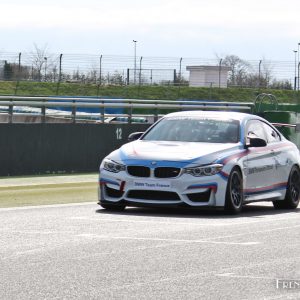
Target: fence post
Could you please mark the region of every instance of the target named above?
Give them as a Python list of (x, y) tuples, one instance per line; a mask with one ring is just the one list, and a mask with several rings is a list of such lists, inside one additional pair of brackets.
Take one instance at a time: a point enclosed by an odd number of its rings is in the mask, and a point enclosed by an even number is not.
[(154, 115), (154, 122), (158, 121), (158, 105), (155, 101), (154, 104), (155, 104)]
[(140, 60), (140, 64), (139, 77), (139, 85), (141, 85), (141, 76), (142, 62), (143, 57), (141, 56)]
[(181, 83), (181, 79), (182, 65), (182, 58), (183, 60), (182, 56), (180, 59), (179, 66), (179, 75), (177, 79), (178, 80), (177, 85), (178, 83), (178, 98), (180, 98)]
[(129, 110), (128, 123), (131, 124), (132, 122), (132, 117), (133, 111), (132, 102), (129, 102), (130, 105)]
[(183, 60), (182, 56), (180, 59), (179, 72), (179, 85), (181, 85), (181, 81), (182, 73), (181, 75), (182, 71), (182, 58)]
[[(41, 107), (41, 123), (46, 123), (46, 107), (45, 105)], [(43, 99), (42, 102), (45, 103), (48, 101), (45, 99)]]
[(219, 89), (221, 86), (221, 69), (222, 65), (221, 67), (222, 62), (222, 58), (221, 57), (219, 64)]
[(99, 94), (100, 87), (102, 83), (102, 55), (100, 55), (100, 60), (99, 64), (100, 62), (99, 69), (99, 82), (97, 88), (97, 96), (98, 98)]
[(76, 105), (76, 100), (73, 100), (72, 103), (73, 103), (72, 110), (72, 123), (76, 123), (76, 108), (77, 110)]
[(18, 58), (18, 70), (17, 81), (15, 91), (15, 95), (17, 95), (19, 84), (21, 76), (21, 53), (20, 51)]
[(129, 85), (130, 79), (130, 70), (131, 69), (127, 68), (127, 81), (126, 79), (127, 85)]
[(101, 87), (102, 81), (102, 55), (100, 55), (100, 66), (99, 73), (100, 71), (99, 80), (99, 84)]
[(299, 74), (300, 62), (298, 62), (298, 92), (299, 90)]
[(61, 78), (62, 64), (62, 58), (63, 54), (60, 54), (59, 67), (59, 82), (61, 82)]
[(259, 89), (261, 85), (261, 66), (262, 60), (260, 60), (259, 63)]
[(61, 80), (62, 63), (62, 58), (63, 54), (60, 54), (59, 61), (59, 75), (57, 87), (56, 93), (58, 96), (59, 87)]
[[(105, 119), (105, 110), (104, 106), (100, 108), (101, 122), (104, 123)], [(105, 101), (103, 100), (101, 103), (104, 105)]]
[(11, 101), (9, 105), (8, 116), (8, 123), (12, 123), (13, 119), (13, 102)]

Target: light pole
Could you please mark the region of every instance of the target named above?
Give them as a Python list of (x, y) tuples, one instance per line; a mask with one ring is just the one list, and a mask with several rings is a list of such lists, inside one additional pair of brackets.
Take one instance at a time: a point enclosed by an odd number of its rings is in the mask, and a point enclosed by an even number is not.
[(297, 80), (297, 52), (298, 52), (297, 50), (293, 50), (293, 51), (295, 55), (295, 69), (294, 84), (294, 90), (296, 90)]
[(299, 63), (300, 65), (299, 58), (299, 50), (300, 42), (298, 42), (298, 75), (297, 73), (298, 77), (297, 75), (298, 81), (297, 82), (298, 86), (297, 90), (299, 91)]
[(134, 46), (134, 86), (136, 83), (136, 46), (137, 40), (133, 40)]

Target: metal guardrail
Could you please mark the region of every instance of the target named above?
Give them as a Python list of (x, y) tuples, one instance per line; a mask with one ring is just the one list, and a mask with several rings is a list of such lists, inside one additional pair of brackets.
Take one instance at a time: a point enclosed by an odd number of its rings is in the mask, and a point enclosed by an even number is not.
[[(77, 112), (77, 108), (100, 108), (99, 118), (99, 122), (104, 122), (105, 118), (113, 116), (123, 116), (128, 118), (128, 123), (132, 123), (132, 118), (136, 117), (147, 116), (152, 116), (155, 122), (160, 116), (159, 111), (164, 110), (173, 110), (177, 111), (184, 110), (220, 110), (235, 111), (252, 112), (254, 107), (254, 103), (232, 102), (206, 101), (166, 100), (123, 99), (84, 98), (72, 97), (33, 97), (11, 96), (0, 96), (0, 106), (8, 108), (7, 112), (9, 117), (7, 122), (12, 123), (16, 107), (39, 108), (41, 113), (34, 112), (41, 117), (42, 122), (46, 122), (46, 116), (50, 115), (46, 110), (57, 107), (66, 107), (71, 108), (71, 115), (67, 117), (71, 118), (74, 124), (78, 118), (82, 120), (83, 116)], [(105, 114), (105, 108), (123, 108), (127, 110), (126, 114)], [(145, 114), (132, 113), (134, 109), (145, 110)], [(95, 113), (91, 114), (86, 114), (84, 115), (87, 119), (92, 116), (95, 120)], [(149, 115), (149, 110), (151, 110), (151, 114)]]
[(279, 128), (294, 128), (295, 130), (295, 132), (299, 133), (300, 131), (300, 125), (299, 123), (293, 124), (280, 123), (276, 123), (272, 122), (272, 125)]

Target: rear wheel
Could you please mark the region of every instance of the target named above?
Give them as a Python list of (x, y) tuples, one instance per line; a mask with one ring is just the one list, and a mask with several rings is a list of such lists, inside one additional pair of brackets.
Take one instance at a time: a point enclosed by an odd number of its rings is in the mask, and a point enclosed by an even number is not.
[(123, 204), (118, 204), (102, 203), (101, 202), (99, 203), (101, 207), (107, 210), (114, 211), (123, 211), (125, 209), (125, 205)]
[(293, 166), (290, 173), (288, 181), (285, 199), (280, 201), (273, 201), (273, 204), (276, 209), (296, 209), (299, 203), (300, 189), (300, 171), (298, 167), (297, 166)]
[(240, 212), (242, 208), (244, 196), (243, 193), (243, 181), (242, 176), (240, 171), (236, 166), (230, 173), (227, 185), (225, 203), (225, 211), (229, 213), (236, 214)]

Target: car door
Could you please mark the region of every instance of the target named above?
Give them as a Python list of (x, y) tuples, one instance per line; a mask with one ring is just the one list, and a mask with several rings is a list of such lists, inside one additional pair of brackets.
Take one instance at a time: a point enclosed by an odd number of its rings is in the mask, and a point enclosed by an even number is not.
[[(244, 190), (245, 200), (251, 198), (252, 200), (261, 199), (268, 196), (268, 195), (277, 179), (274, 177), (275, 165), (275, 161), (273, 151), (267, 146), (264, 147), (249, 147), (247, 151), (247, 156), (244, 162), (244, 177), (245, 175)], [(267, 143), (267, 138), (264, 126), (264, 122), (257, 120), (250, 120), (246, 126), (245, 136), (252, 136), (264, 139)]]
[(289, 164), (289, 160), (287, 155), (287, 151), (284, 151), (283, 143), (280, 136), (276, 131), (276, 130), (266, 123), (264, 123), (264, 128), (266, 133), (267, 141), (268, 145), (272, 152), (274, 157), (275, 163), (275, 170), (273, 174), (273, 177), (275, 181), (276, 179), (275, 185), (280, 186), (280, 184), (283, 185), (287, 181), (289, 174), (290, 169)]

